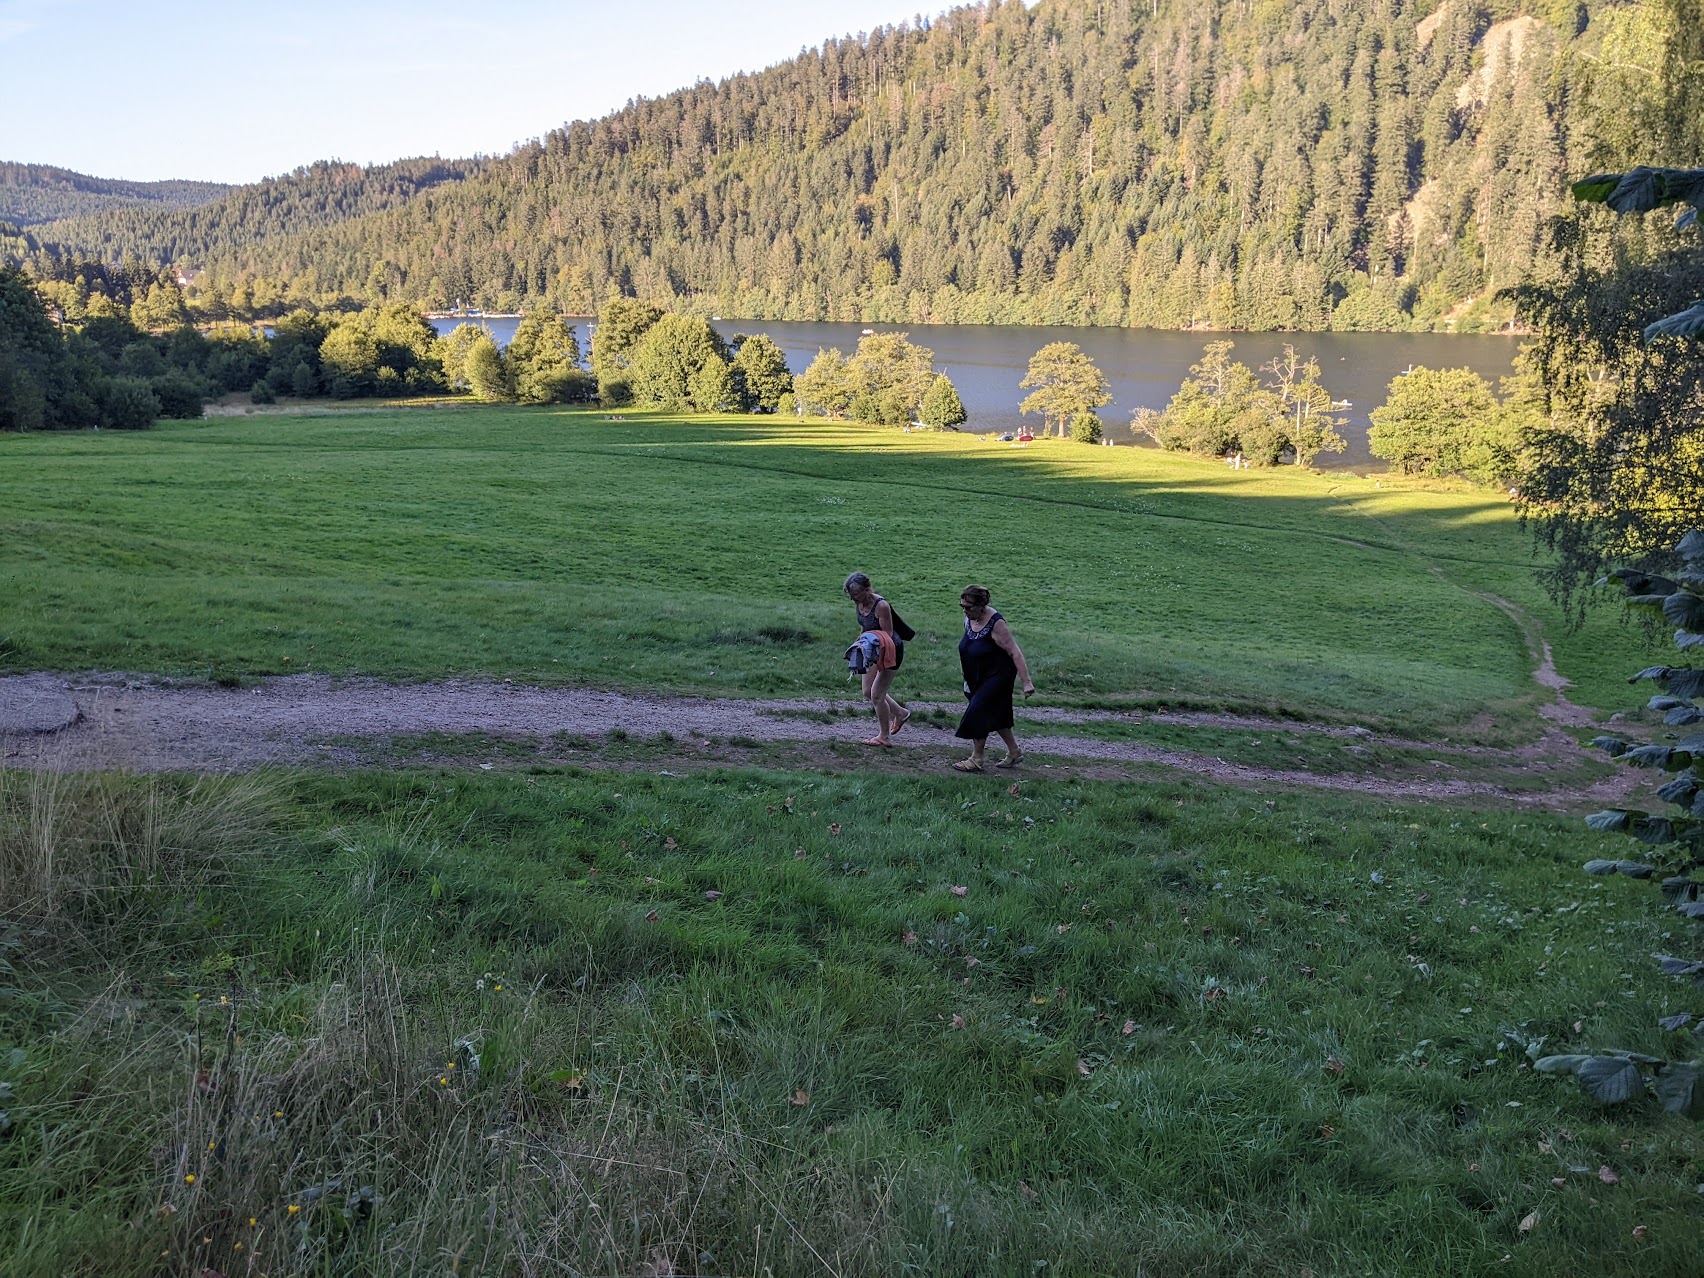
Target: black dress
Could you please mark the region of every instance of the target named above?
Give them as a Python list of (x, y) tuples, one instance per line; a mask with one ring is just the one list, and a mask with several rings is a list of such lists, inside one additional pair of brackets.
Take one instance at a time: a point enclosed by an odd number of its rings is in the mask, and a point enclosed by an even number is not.
[(1002, 615), (995, 611), (980, 628), (975, 628), (967, 617), (959, 649), (964, 680), (969, 690), (969, 705), (956, 731), (958, 738), (977, 739), (1014, 726), (1013, 697), (1017, 672), (1014, 660), (992, 637), (992, 630)]

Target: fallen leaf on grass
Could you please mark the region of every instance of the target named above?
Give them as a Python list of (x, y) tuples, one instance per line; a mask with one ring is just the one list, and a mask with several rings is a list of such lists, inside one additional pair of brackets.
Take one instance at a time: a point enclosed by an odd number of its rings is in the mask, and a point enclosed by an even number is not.
[(796, 848), (794, 854), (794, 859), (802, 859), (805, 857), (806, 853), (805, 849), (801, 848)]
[(1335, 1076), (1339, 1076), (1345, 1072), (1347, 1066), (1338, 1058), (1334, 1056), (1328, 1058), (1324, 1066), (1325, 1071)]
[(842, 827), (840, 823), (836, 822), (831, 824), (829, 827), (829, 831), (831, 835), (837, 836), (841, 833)]
[(1025, 1182), (1020, 1182), (1019, 1190), (1025, 1199), (1032, 1202), (1038, 1200), (1040, 1195)]
[(805, 1089), (796, 1089), (788, 1101), (792, 1107), (803, 1107), (809, 1104), (810, 1099), (810, 1095)]
[(1566, 1178), (1562, 1177), (1553, 1177), (1551, 1180), (1552, 1185), (1559, 1188), (1566, 1186)]
[(967, 895), (969, 887), (961, 885), (952, 885), (949, 889), (950, 893), (957, 897), (963, 897)]
[(1618, 1176), (1607, 1165), (1603, 1165), (1598, 1169), (1597, 1176), (1600, 1182), (1609, 1185), (1618, 1183)]
[(955, 1030), (962, 1030), (966, 1028), (966, 1021), (964, 1015), (955, 1013), (951, 1019), (951, 1028)]
[(677, 849), (679, 845), (676, 839), (671, 836), (665, 838), (663, 846), (667, 850), (673, 850)]
[(724, 895), (721, 891), (712, 889), (704, 892), (704, 898), (708, 901), (715, 901), (720, 899)]
[(907, 928), (902, 935), (902, 940), (905, 945), (914, 945), (917, 941), (917, 935), (914, 930)]
[(659, 912), (653, 909), (645, 914), (645, 921), (649, 923), (654, 923), (658, 921), (659, 917)]
[(1632, 1231), (1632, 1237), (1635, 1239), (1644, 1239), (1648, 1234), (1648, 1229), (1646, 1225), (1641, 1224), (1634, 1227)]
[(1020, 787), (1019, 783), (1013, 783), (1008, 790), (1009, 795), (1016, 796), (1020, 795)]
[(1540, 1214), (1535, 1211), (1524, 1217), (1520, 1222), (1518, 1228), (1519, 1233), (1524, 1234), (1532, 1232), (1540, 1222)]
[(1079, 1059), (1077, 1062), (1077, 1068), (1080, 1075), (1084, 1077), (1088, 1077), (1092, 1075), (1093, 1070), (1085, 1059)]
[(1127, 1036), (1133, 1034), (1137, 1028), (1136, 1023), (1132, 1020), (1127, 1020), (1122, 1027), (1122, 1033)]

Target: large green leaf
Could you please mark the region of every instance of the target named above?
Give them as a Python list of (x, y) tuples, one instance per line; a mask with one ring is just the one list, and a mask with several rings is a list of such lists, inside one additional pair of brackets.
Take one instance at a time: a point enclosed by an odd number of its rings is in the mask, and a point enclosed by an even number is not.
[(1704, 1087), (1700, 1087), (1700, 1070), (1695, 1063), (1668, 1063), (1660, 1068), (1654, 1081), (1655, 1093), (1665, 1109), (1695, 1119), (1704, 1119)]
[(1591, 176), (1571, 184), (1571, 191), (1576, 199), (1585, 202), (1604, 203), (1622, 180), (1622, 175), (1618, 173), (1606, 173)]
[(1587, 1061), (1596, 1058), (1588, 1054), (1564, 1054), (1539, 1058), (1532, 1067), (1538, 1072), (1550, 1074), (1577, 1074), (1581, 1066)]
[(1587, 828), (1602, 832), (1626, 832), (1630, 830), (1634, 822), (1647, 816), (1643, 811), (1617, 809), (1611, 809), (1592, 814), (1586, 818)]
[(1671, 625), (1691, 631), (1704, 631), (1704, 599), (1688, 590), (1678, 589), (1667, 597), (1662, 605), (1665, 618)]
[(1618, 757), (1624, 754), (1631, 748), (1629, 743), (1622, 739), (1606, 735), (1602, 735), (1592, 739), (1588, 744), (1592, 748), (1599, 749), (1607, 753), (1612, 757)]
[(1693, 564), (1704, 564), (1704, 530), (1694, 529), (1685, 534), (1676, 546), (1676, 552), (1683, 560)]
[(1676, 631), (1674, 638), (1675, 646), (1683, 650), (1704, 646), (1704, 633), (1690, 631), (1683, 629)]
[(1643, 1080), (1637, 1066), (1630, 1060), (1620, 1057), (1599, 1056), (1588, 1059), (1576, 1072), (1582, 1087), (1593, 1099), (1605, 1104), (1620, 1104), (1643, 1092)]
[(1658, 744), (1648, 744), (1627, 751), (1619, 757), (1631, 766), (1642, 768), (1657, 768), (1667, 771), (1678, 771), (1690, 766), (1692, 759), (1691, 751)]
[(1662, 337), (1675, 337), (1686, 338), (1704, 335), (1704, 299), (1701, 299), (1685, 310), (1651, 323), (1643, 331), (1643, 336), (1646, 341)]
[(1664, 717), (1665, 726), (1686, 726), (1704, 720), (1704, 713), (1688, 702), (1667, 711)]
[(1676, 823), (1667, 817), (1651, 816), (1635, 822), (1632, 829), (1634, 836), (1648, 845), (1664, 845), (1675, 842), (1677, 836)]
[(1688, 773), (1682, 773), (1656, 790), (1657, 797), (1665, 802), (1685, 807), (1691, 804), (1700, 787), (1697, 778)]
[(1690, 700), (1704, 695), (1704, 668), (1689, 667), (1666, 667), (1660, 683), (1669, 694), (1679, 698)]
[(1605, 203), (1616, 213), (1647, 212), (1664, 203), (1665, 190), (1660, 169), (1648, 166), (1638, 166), (1625, 174), (1605, 199)]
[(1704, 973), (1704, 961), (1696, 960), (1689, 960), (1662, 954), (1651, 955), (1656, 961), (1662, 973), (1669, 976), (1690, 976)]
[(1679, 584), (1668, 578), (1644, 572), (1636, 569), (1618, 568), (1610, 572), (1609, 576), (1621, 582), (1627, 593), (1629, 603), (1660, 603), (1660, 597), (1667, 597)]

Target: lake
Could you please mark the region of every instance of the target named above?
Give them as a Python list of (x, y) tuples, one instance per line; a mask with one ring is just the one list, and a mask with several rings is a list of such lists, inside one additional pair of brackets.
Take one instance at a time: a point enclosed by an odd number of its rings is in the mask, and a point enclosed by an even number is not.
[[(1211, 333), (1139, 329), (1008, 326), (902, 325), (727, 320), (714, 323), (725, 338), (738, 333), (765, 333), (782, 348), (795, 375), (803, 371), (821, 348), (836, 348), (850, 355), (866, 326), (878, 332), (901, 331), (934, 352), (936, 368), (950, 376), (968, 412), (967, 431), (1005, 432), (1026, 423), (1039, 429), (1039, 417), (1022, 417), (1017, 407), (1027, 393), (1018, 388), (1032, 355), (1048, 342), (1075, 341), (1109, 378), (1114, 400), (1099, 412), (1115, 444), (1146, 443), (1131, 436), (1128, 423), (1137, 407), (1163, 409), (1209, 341), (1233, 340), (1233, 358), (1257, 369), (1291, 343), (1301, 356), (1318, 358), (1325, 387), (1335, 400), (1347, 400), (1344, 454), (1321, 456), (1320, 466), (1361, 467), (1373, 462), (1365, 444), (1370, 412), (1385, 401), (1391, 379), (1411, 366), (1471, 368), (1495, 385), (1510, 372), (1520, 339), (1506, 336), (1433, 334)], [(499, 318), (484, 321), (500, 345), (506, 345), (519, 321)], [(443, 333), (464, 321), (440, 318), (431, 322)], [(581, 320), (576, 331), (585, 350), (589, 324)]]

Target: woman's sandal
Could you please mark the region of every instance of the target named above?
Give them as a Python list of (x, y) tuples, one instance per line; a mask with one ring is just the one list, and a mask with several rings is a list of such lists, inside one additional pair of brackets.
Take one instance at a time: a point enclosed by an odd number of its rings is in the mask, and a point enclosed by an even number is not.
[(950, 765), (954, 770), (971, 773), (979, 773), (984, 771), (983, 764), (978, 760), (969, 758), (954, 762)]
[(887, 748), (891, 748), (891, 741), (883, 739), (879, 737), (866, 738), (863, 743), (867, 745)]
[(903, 729), (907, 724), (912, 716), (912, 712), (907, 710), (904, 714), (890, 729), (890, 733), (897, 733)]
[(1021, 752), (1016, 754), (1009, 754), (992, 765), (998, 769), (1009, 769), (1018, 767), (1026, 757)]

